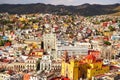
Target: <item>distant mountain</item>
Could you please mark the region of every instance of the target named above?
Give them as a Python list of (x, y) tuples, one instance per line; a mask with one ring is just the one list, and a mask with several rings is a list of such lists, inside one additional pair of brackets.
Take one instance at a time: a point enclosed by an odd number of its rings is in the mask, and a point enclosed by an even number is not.
[(120, 4), (105, 5), (93, 4), (89, 4), (87, 3), (82, 5), (74, 6), (57, 5), (46, 4), (38, 3), (36, 4), (1, 4), (0, 7), (0, 13), (7, 12), (11, 14), (24, 14), (39, 13), (47, 13), (58, 14), (63, 15), (70, 14), (68, 15), (75, 14), (76, 14), (84, 16), (92, 16), (97, 15), (112, 14), (116, 14), (120, 12)]

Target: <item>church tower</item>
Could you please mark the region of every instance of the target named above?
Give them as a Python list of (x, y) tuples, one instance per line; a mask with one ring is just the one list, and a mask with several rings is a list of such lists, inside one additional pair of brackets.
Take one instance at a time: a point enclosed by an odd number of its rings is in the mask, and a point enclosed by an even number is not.
[(57, 57), (56, 52), (56, 34), (51, 33), (49, 34), (44, 34), (43, 36), (44, 50), (49, 53), (50, 53), (53, 58), (56, 58)]

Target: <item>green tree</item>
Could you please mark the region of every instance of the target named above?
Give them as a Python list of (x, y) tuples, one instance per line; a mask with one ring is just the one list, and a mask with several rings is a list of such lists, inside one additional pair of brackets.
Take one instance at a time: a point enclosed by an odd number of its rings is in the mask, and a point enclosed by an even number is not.
[(112, 26), (110, 26), (108, 27), (110, 31), (114, 31), (116, 29)]
[(106, 45), (110, 45), (112, 44), (108, 41), (104, 41), (104, 44)]
[(4, 46), (4, 41), (2, 40), (0, 40), (0, 46)]

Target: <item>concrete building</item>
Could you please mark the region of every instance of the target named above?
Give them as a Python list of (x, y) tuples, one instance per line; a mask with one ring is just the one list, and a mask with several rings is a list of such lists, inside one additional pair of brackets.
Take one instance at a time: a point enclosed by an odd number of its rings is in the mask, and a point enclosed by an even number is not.
[(83, 47), (71, 46), (59, 46), (61, 47), (57, 47), (57, 56), (61, 57), (63, 52), (67, 50), (69, 54), (67, 55), (87, 55), (88, 53), (88, 48)]
[(51, 71), (52, 66), (52, 62), (51, 57), (50, 55), (44, 55), (43, 54), (42, 59), (40, 62), (40, 71), (49, 71), (47, 72)]
[(47, 52), (51, 53), (51, 55), (54, 59), (55, 58), (57, 57), (56, 52), (56, 34), (51, 33), (49, 34), (44, 34), (43, 36), (44, 50)]
[(85, 43), (75, 42), (74, 45), (79, 47), (82, 48), (86, 48), (91, 49), (91, 43)]
[(112, 58), (112, 47), (110, 46), (103, 46), (101, 50), (101, 58), (104, 59), (111, 60)]
[(67, 55), (87, 55), (88, 54), (88, 50), (91, 49), (91, 44), (89, 43), (84, 43), (76, 42), (72, 43), (68, 41), (62, 41), (58, 40), (56, 43), (57, 47), (56, 46), (57, 56), (60, 57), (61, 57), (62, 53), (67, 50), (67, 51), (69, 54)]

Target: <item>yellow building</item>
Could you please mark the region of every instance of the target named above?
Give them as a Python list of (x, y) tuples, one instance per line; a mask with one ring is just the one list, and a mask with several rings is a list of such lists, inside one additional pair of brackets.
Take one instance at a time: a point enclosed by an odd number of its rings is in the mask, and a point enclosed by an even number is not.
[(105, 73), (109, 72), (109, 67), (107, 66), (103, 66), (100, 68), (92, 68), (94, 69), (90, 68), (92, 69), (87, 69), (87, 78), (90, 79), (94, 76), (100, 75)]
[(80, 61), (75, 60), (74, 58), (70, 59), (69, 59), (67, 55), (69, 54), (66, 52), (65, 53), (64, 60), (62, 62), (62, 67), (61, 74), (63, 77), (67, 77), (71, 80), (79, 80), (81, 78), (87, 78), (89, 80), (94, 76), (100, 75), (105, 73), (109, 72), (109, 66), (103, 66), (103, 62), (101, 60), (97, 60), (95, 56), (91, 55), (89, 55), (84, 59)]
[(103, 34), (105, 36), (110, 37), (112, 34), (112, 32), (108, 31), (104, 31)]
[(38, 29), (38, 25), (36, 23), (35, 25), (34, 23), (33, 28), (37, 30)]
[[(69, 61), (66, 60), (62, 61), (62, 66), (61, 75), (65, 77), (67, 77), (71, 80), (79, 80), (79, 76), (80, 78), (79, 73), (80, 75), (79, 70), (79, 62), (74, 59), (70, 59)], [(64, 53), (67, 54), (67, 53), (68, 52)]]
[(103, 66), (103, 62), (100, 60), (96, 60), (96, 58), (92, 55), (88, 55), (85, 60), (84, 62), (81, 62), (79, 68), (80, 66), (81, 77), (87, 78), (90, 79), (94, 76), (100, 75), (105, 73), (109, 72), (109, 66)]
[(63, 61), (62, 64), (62, 71), (61, 72), (62, 76), (70, 78), (70, 80), (78, 80), (79, 78), (79, 66), (78, 61), (72, 60), (71, 59), (69, 63), (67, 63)]

